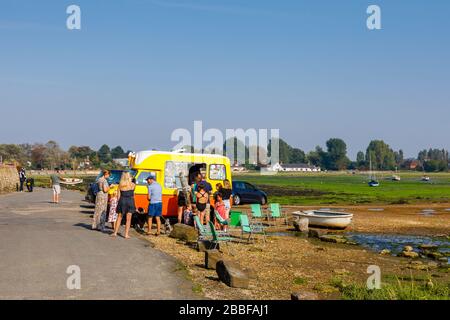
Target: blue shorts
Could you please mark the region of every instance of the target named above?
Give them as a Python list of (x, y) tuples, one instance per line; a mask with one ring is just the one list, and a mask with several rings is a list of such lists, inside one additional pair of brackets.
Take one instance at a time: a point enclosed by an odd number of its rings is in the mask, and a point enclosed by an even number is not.
[(162, 203), (161, 202), (157, 203), (149, 204), (148, 211), (148, 215), (152, 217), (161, 217), (162, 215)]

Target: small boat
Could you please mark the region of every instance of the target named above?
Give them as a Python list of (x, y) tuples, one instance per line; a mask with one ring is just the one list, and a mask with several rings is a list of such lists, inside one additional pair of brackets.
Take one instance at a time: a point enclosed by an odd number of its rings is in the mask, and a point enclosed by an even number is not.
[(401, 177), (397, 175), (393, 175), (392, 177), (392, 181), (401, 181)]
[(370, 159), (370, 181), (368, 183), (369, 186), (372, 187), (379, 187), (380, 185), (379, 181), (376, 178), (375, 174), (372, 170), (372, 165), (371, 156)]
[(62, 184), (71, 185), (75, 185), (83, 183), (83, 179), (73, 178), (62, 178), (61, 181)]
[(368, 185), (371, 187), (379, 187), (380, 185), (380, 183), (376, 180), (373, 180), (369, 181)]
[(430, 180), (430, 177), (428, 176), (424, 176), (423, 178), (422, 176), (422, 181), (427, 182), (431, 181)]
[(298, 211), (293, 213), (294, 216), (308, 218), (310, 226), (322, 227), (331, 228), (344, 229), (349, 226), (352, 221), (353, 214), (343, 212), (318, 210), (309, 210), (305, 211)]

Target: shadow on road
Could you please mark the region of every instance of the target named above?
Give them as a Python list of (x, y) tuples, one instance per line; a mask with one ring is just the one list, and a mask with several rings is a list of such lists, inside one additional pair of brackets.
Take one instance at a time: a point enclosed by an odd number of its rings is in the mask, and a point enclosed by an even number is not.
[(80, 205), (80, 208), (89, 209), (95, 209), (95, 205)]
[(90, 230), (92, 230), (92, 225), (84, 223), (79, 223), (72, 225), (76, 227), (80, 227)]

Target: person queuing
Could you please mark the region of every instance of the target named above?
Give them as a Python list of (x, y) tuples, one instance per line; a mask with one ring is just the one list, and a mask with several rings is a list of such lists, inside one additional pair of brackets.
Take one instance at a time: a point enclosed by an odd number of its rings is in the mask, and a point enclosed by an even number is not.
[(209, 193), (205, 190), (206, 186), (203, 182), (201, 182), (197, 185), (196, 200), (196, 208), (198, 212), (199, 217), (202, 224), (207, 223), (210, 221), (210, 216), (208, 211), (207, 210), (207, 205), (209, 202)]
[(199, 190), (199, 185), (202, 184), (204, 192), (208, 193), (207, 201), (206, 204), (206, 208), (203, 210), (196, 210), (199, 212), (204, 211), (206, 219), (207, 219), (206, 222), (209, 222), (212, 214), (210, 204), (210, 196), (212, 192), (212, 187), (210, 183), (205, 180), (205, 176), (200, 172), (195, 173), (195, 182), (192, 186), (192, 195), (193, 201), (196, 205), (198, 203), (197, 199), (197, 195)]
[(191, 201), (188, 202), (187, 196), (190, 196), (190, 191), (183, 190), (183, 188), (182, 188), (178, 190), (177, 202), (178, 208), (177, 216), (178, 214), (178, 223), (182, 223), (184, 213), (188, 207)]
[(160, 235), (161, 224), (162, 208), (162, 188), (160, 184), (156, 181), (156, 177), (154, 175), (150, 175), (147, 179), (148, 187), (148, 198), (149, 202), (148, 213), (148, 228), (147, 235), (151, 234), (153, 219), (155, 218), (157, 225), (157, 231), (155, 235), (158, 236)]
[(116, 237), (120, 228), (122, 219), (123, 215), (126, 217), (125, 232), (124, 236), (125, 240), (130, 238), (129, 233), (133, 213), (136, 211), (134, 200), (134, 191), (136, 186), (129, 172), (122, 172), (121, 179), (119, 185), (119, 198), (117, 214), (117, 219), (115, 223), (115, 227), (114, 232), (111, 236)]
[(104, 231), (105, 225), (106, 215), (108, 203), (108, 193), (110, 188), (109, 184), (107, 180), (110, 176), (110, 172), (108, 170), (104, 170), (101, 177), (97, 180), (98, 188), (98, 192), (96, 196), (95, 210), (94, 213), (92, 225), (92, 229), (95, 230)]

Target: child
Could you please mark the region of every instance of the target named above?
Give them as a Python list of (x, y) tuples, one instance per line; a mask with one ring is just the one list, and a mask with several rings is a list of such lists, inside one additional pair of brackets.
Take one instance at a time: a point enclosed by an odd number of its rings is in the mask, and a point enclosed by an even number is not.
[(116, 190), (111, 197), (110, 202), (110, 208), (108, 218), (108, 222), (112, 223), (112, 227), (114, 231), (115, 229), (115, 224), (118, 216), (117, 212), (117, 208), (119, 199), (118, 195), (118, 191)]
[(224, 184), (223, 188), (221, 188), (220, 192), (221, 192), (225, 206), (227, 213), (228, 217), (229, 215), (231, 210), (232, 200), (232, 186), (229, 180), (224, 180)]
[[(222, 195), (219, 191), (216, 195), (215, 204), (215, 209), (224, 220), (228, 221), (228, 215), (226, 207), (222, 197)], [(224, 231), (227, 231), (227, 226), (225, 225), (223, 225), (221, 226)]]
[(192, 226), (192, 225), (196, 226), (195, 225), (193, 222), (193, 216), (194, 214), (192, 210), (192, 206), (190, 205), (188, 205), (184, 211), (183, 214), (183, 220), (184, 224)]

